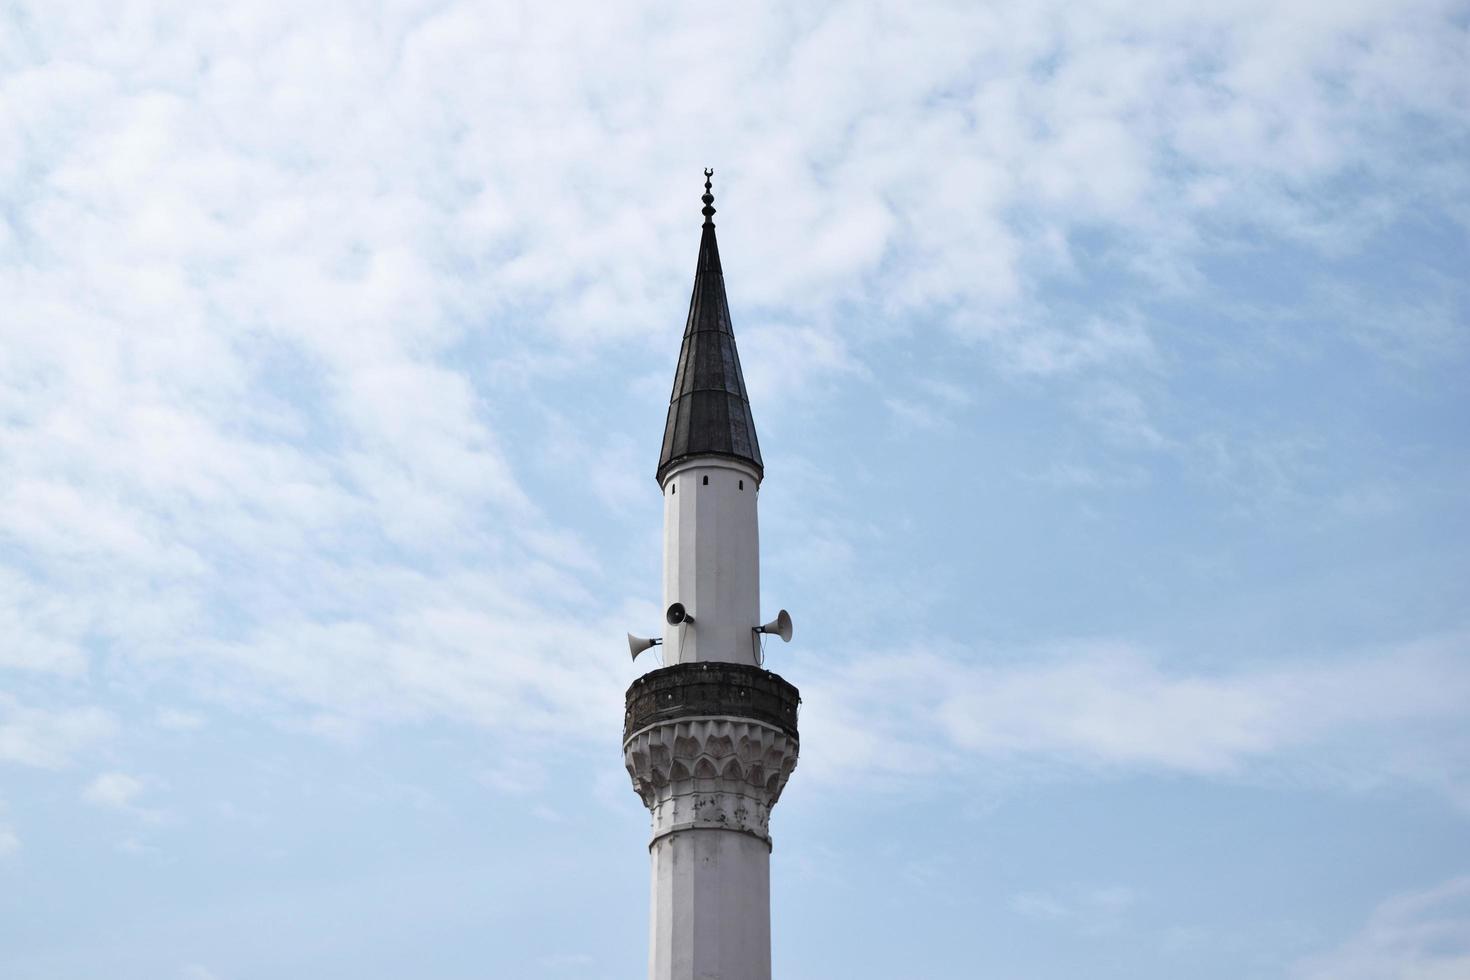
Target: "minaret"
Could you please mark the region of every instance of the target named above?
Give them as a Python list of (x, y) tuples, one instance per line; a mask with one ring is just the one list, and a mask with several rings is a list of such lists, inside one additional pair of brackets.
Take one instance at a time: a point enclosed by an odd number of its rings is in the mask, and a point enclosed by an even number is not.
[(624, 758), (635, 789), (652, 814), (649, 980), (770, 980), (769, 817), (798, 758), (797, 688), (760, 666), (763, 632), (791, 638), (789, 616), (760, 626), (757, 497), (764, 471), (734, 339), (713, 222), (712, 171), (707, 169), (699, 256), (656, 477), (664, 498), (663, 596), (668, 612), (662, 641), (629, 640), (634, 652), (661, 641), (667, 665), (636, 680), (626, 694)]

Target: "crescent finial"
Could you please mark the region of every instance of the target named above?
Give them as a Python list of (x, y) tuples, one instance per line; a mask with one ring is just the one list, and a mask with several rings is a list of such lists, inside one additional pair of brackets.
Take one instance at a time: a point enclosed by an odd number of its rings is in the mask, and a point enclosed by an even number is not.
[(706, 167), (704, 171), (705, 179), (705, 192), (701, 199), (704, 205), (701, 212), (705, 218), (704, 226), (713, 227), (712, 217), (717, 212), (713, 205), (712, 183), (713, 169)]

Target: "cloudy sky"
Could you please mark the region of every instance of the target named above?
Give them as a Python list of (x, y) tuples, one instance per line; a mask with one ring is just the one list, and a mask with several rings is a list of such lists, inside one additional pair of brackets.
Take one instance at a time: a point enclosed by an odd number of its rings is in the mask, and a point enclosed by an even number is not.
[(1441, 0), (1216, 0), (1210, 3), (579, 4), (430, 2), (0, 3), (0, 975), (12, 980), (628, 979), (646, 958), (647, 818), (620, 765), (621, 695), (633, 677), (622, 635), (657, 628), (660, 504), (653, 473), (698, 241), (701, 168), (714, 166), (722, 256), (763, 453), (763, 607), (792, 609), (797, 635), (770, 663), (804, 691), (802, 762), (774, 818), (774, 961), (781, 980), (1003, 978), (1457, 980), (1470, 965), (1470, 8)]

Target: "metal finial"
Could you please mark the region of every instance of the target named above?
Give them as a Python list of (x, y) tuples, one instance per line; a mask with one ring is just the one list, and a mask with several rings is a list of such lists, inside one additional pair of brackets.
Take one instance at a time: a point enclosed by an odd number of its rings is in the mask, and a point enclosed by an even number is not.
[(712, 182), (713, 170), (705, 167), (704, 172), (706, 179), (704, 186), (706, 191), (702, 198), (704, 206), (701, 212), (705, 218), (704, 225), (713, 227), (712, 217), (717, 212), (713, 206)]

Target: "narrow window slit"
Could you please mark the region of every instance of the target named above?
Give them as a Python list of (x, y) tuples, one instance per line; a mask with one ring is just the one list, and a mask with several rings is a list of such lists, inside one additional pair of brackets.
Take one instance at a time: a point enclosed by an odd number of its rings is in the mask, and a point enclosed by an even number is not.
[(709, 483), (709, 478), (706, 474), (703, 478), (703, 485), (708, 485)]

